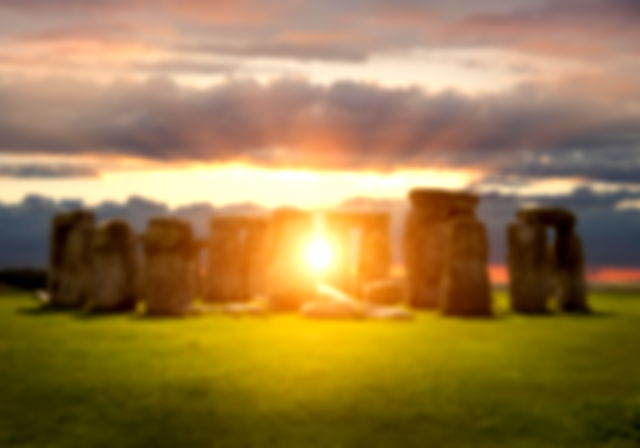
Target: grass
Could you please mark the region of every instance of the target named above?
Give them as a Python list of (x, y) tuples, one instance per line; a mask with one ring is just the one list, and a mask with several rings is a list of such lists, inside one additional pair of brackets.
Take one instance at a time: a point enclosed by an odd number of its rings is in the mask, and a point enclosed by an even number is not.
[(261, 447), (300, 446), (407, 447), (640, 447), (640, 292), (608, 291), (592, 295), (592, 305), (600, 312), (590, 317), (569, 316), (525, 317), (500, 312), (495, 319), (469, 320), (445, 318), (422, 312), (415, 322), (315, 322), (288, 315), (265, 319), (207, 316), (185, 319), (145, 319), (124, 315), (88, 318), (71, 313), (37, 312), (35, 303), (24, 295), (13, 294), (0, 297), (0, 447)]

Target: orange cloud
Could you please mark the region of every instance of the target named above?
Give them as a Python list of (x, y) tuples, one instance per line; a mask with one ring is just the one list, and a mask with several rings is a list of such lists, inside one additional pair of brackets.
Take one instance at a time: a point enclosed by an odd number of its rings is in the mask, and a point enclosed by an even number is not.
[(600, 267), (598, 268), (593, 268), (588, 270), (588, 277), (589, 281), (596, 283), (624, 284), (633, 283), (640, 283), (640, 268), (601, 267)]

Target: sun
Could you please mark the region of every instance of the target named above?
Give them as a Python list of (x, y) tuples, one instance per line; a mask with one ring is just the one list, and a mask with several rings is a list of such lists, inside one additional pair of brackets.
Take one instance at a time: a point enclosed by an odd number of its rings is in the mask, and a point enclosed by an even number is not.
[(305, 256), (306, 256), (307, 265), (315, 272), (319, 274), (324, 273), (330, 266), (334, 257), (333, 251), (330, 245), (326, 239), (320, 236), (315, 236), (309, 243), (306, 248)]

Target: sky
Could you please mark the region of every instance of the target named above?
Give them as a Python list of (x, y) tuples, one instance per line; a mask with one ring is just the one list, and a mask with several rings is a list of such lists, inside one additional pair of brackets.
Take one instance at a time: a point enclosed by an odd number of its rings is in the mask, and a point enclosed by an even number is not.
[(415, 186), (473, 190), (483, 195), (512, 196), (516, 204), (554, 200), (565, 203), (588, 194), (611, 219), (601, 223), (603, 231), (614, 232), (617, 218), (640, 212), (640, 29), (640, 3), (636, 0), (486, 0), (482, 2), (415, 0), (126, 0), (2, 0), (0, 10), (0, 202), (18, 207), (26, 196), (37, 194), (59, 201), (73, 197), (91, 205), (142, 197), (176, 207), (200, 201), (223, 207), (246, 202), (268, 207), (295, 205), (304, 207), (331, 206), (355, 197), (399, 201)]

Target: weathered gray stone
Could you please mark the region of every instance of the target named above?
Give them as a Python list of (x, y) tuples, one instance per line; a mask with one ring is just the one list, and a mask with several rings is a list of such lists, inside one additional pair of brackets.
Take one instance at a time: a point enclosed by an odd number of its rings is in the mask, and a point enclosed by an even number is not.
[(193, 283), (194, 276), (193, 271), (196, 267), (195, 256), (197, 249), (190, 224), (182, 220), (170, 218), (154, 218), (149, 223), (146, 232), (143, 237), (144, 255), (143, 297), (146, 306), (146, 313), (152, 315), (182, 315), (190, 310), (194, 298)]
[(405, 225), (404, 244), (405, 265), (408, 282), (411, 305), (416, 308), (433, 309), (437, 308), (440, 303), (441, 282), (446, 252), (446, 238), (447, 222), (443, 218), (437, 219), (431, 214), (424, 214), (414, 209), (409, 212)]
[(366, 317), (370, 319), (376, 320), (380, 320), (403, 321), (413, 320), (415, 316), (411, 311), (401, 306), (377, 306), (367, 308), (366, 313)]
[(50, 237), (49, 283), (50, 305), (57, 307), (82, 307), (89, 298), (91, 289), (91, 244), (95, 221), (93, 213), (83, 210), (61, 213), (55, 216), (52, 222)]
[(312, 301), (304, 304), (301, 308), (300, 314), (307, 318), (326, 319), (359, 319), (365, 317), (365, 311), (361, 304), (357, 303), (334, 301), (336, 302), (316, 301)]
[(268, 219), (256, 217), (223, 216), (212, 218), (210, 226), (211, 231), (209, 242), (208, 259), (209, 263), (208, 288), (206, 296), (209, 301), (246, 301), (265, 292), (266, 241), (268, 228)]
[(407, 302), (406, 297), (406, 282), (404, 282), (400, 279), (385, 279), (383, 280), (378, 280), (366, 283), (363, 287), (363, 300), (366, 304), (377, 305), (382, 305), (386, 306), (404, 304)]
[(492, 314), (490, 284), (487, 271), (488, 245), (485, 227), (482, 223), (471, 217), (460, 217), (452, 220), (448, 225), (446, 240), (447, 247), (443, 271), (442, 284), (441, 309), (445, 315), (468, 316), (484, 316)]
[(590, 312), (590, 308), (587, 302), (587, 289), (584, 270), (584, 259), (581, 241), (578, 235), (571, 233), (565, 253), (559, 254), (557, 267), (558, 277), (558, 288), (557, 295), (561, 311), (583, 313)]
[(338, 249), (329, 277), (330, 283), (353, 295), (361, 295), (364, 285), (370, 282), (385, 279), (389, 276), (391, 261), (391, 253), (389, 233), (389, 216), (385, 213), (367, 212), (348, 212), (340, 211), (327, 213), (325, 217), (328, 237), (336, 241), (335, 245)]
[(508, 226), (508, 265), (510, 281), (509, 285), (511, 308), (516, 312), (528, 314), (548, 313), (548, 299), (552, 280), (552, 275), (546, 243), (546, 231), (543, 226), (523, 223), (513, 223)]
[(526, 224), (567, 229), (573, 229), (576, 222), (576, 216), (568, 210), (556, 207), (538, 207), (519, 210), (516, 215), (518, 221)]
[(389, 233), (389, 216), (385, 213), (371, 213), (361, 217), (359, 225), (361, 232), (361, 239), (359, 263), (360, 272), (359, 279), (361, 285), (370, 282), (387, 278), (389, 274), (391, 262), (391, 247)]
[(439, 308), (446, 314), (484, 315), (490, 312), (491, 298), (487, 272), (486, 237), (484, 227), (475, 217), (475, 209), (479, 198), (471, 194), (428, 189), (415, 189), (408, 194), (412, 207), (407, 216), (404, 238), (404, 251), (410, 301), (411, 305), (418, 308)]
[(134, 308), (138, 291), (138, 266), (137, 243), (136, 238), (130, 226), (125, 221), (115, 220), (100, 224), (94, 232), (91, 245), (92, 253), (91, 293), (86, 304), (86, 310), (95, 312), (129, 310)]
[[(510, 296), (513, 309), (518, 312), (527, 313), (547, 312), (547, 304), (553, 297), (558, 300), (560, 309), (569, 312), (589, 312), (584, 271), (584, 261), (581, 243), (575, 231), (576, 217), (569, 211), (559, 208), (535, 208), (518, 211), (516, 223), (510, 224), (508, 234), (510, 285)], [(555, 230), (555, 240), (551, 243), (547, 241), (546, 234), (549, 229)]]

